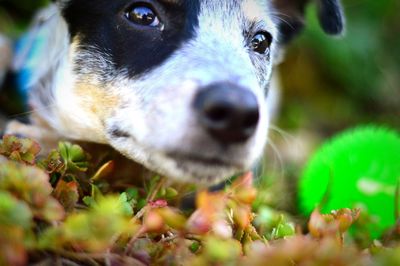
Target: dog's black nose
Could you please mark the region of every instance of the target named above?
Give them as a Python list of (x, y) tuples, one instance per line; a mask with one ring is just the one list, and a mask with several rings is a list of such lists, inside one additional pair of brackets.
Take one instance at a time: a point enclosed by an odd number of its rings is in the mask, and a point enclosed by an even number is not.
[(239, 86), (229, 83), (222, 82), (213, 84), (201, 89), (195, 98), (194, 102), (194, 106), (198, 113), (201, 124), (215, 139), (223, 143), (237, 143), (246, 141), (253, 135), (257, 127), (259, 119), (259, 107), (256, 96), (250, 91)]

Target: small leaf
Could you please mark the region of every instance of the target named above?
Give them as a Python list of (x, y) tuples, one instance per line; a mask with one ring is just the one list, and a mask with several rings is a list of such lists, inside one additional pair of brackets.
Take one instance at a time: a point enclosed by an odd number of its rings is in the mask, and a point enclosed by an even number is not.
[(200, 210), (196, 210), (190, 217), (187, 223), (187, 230), (191, 233), (195, 234), (202, 235), (206, 234), (211, 231), (213, 222), (211, 218), (211, 216), (207, 215), (204, 211)]
[(17, 199), (10, 193), (0, 190), (0, 265), (27, 265), (27, 249), (29, 248), (28, 239), (32, 233), (31, 228), (33, 224), (33, 215), (28, 205), (24, 202)]
[(237, 178), (232, 185), (232, 189), (248, 188), (252, 188), (253, 186), (253, 175), (250, 171), (242, 176)]
[(55, 197), (61, 204), (65, 209), (68, 212), (72, 212), (74, 209), (79, 200), (78, 183), (74, 181), (70, 182), (65, 182), (65, 181), (61, 179), (58, 183), (53, 193)]
[(92, 185), (91, 188), (92, 188), (91, 195), (93, 199), (97, 202), (101, 200), (103, 197), (104, 199), (104, 197), (101, 191), (96, 185)]
[(5, 191), (0, 191), (0, 228), (8, 227), (12, 226), (13, 227), (20, 227), (25, 230), (29, 228), (32, 224), (32, 220), (33, 216), (27, 204), (21, 201), (19, 201), (11, 194)]
[(199, 250), (201, 246), (199, 242), (195, 241), (190, 245), (190, 247), (189, 248), (192, 253), (197, 253)]
[(196, 202), (198, 207), (196, 211), (191, 215), (187, 223), (187, 228), (191, 233), (198, 234), (202, 235), (208, 233), (212, 229), (213, 225), (218, 219), (218, 215), (223, 212), (225, 208), (227, 203), (225, 195), (222, 192), (212, 193), (205, 191), (201, 191), (197, 196)]
[(249, 204), (249, 205), (253, 203), (257, 197), (257, 189), (252, 187), (247, 187), (249, 188), (244, 188), (238, 189), (235, 195), (236, 199), (241, 202), (245, 204)]
[(52, 150), (45, 160), (41, 160), (38, 164), (38, 166), (50, 174), (57, 173), (64, 173), (65, 171), (65, 165), (62, 160), (59, 152), (55, 150)]
[[(13, 195), (19, 199), (27, 203), (31, 208), (33, 213), (36, 218), (47, 219), (50, 221), (59, 220), (63, 214), (61, 206), (57, 206), (56, 200), (51, 197), (51, 194), (53, 189), (49, 181), (49, 176), (40, 169), (32, 166), (17, 164), (19, 163), (11, 162), (5, 163), (0, 167), (0, 189), (12, 192)], [(58, 209), (54, 211), (53, 207)], [(53, 218), (47, 218), (51, 216)]]
[(83, 198), (83, 202), (89, 207), (94, 207), (96, 204), (96, 202), (93, 197), (89, 196), (87, 196)]
[(114, 169), (115, 165), (114, 161), (109, 161), (100, 168), (91, 179), (94, 181), (97, 181), (106, 177), (112, 173)]
[(129, 200), (128, 199), (127, 192), (126, 194), (125, 192), (120, 194), (120, 198), (119, 199), (122, 205), (122, 207), (123, 211), (126, 216), (133, 216), (134, 212), (131, 204)]
[(173, 188), (166, 188), (166, 191), (165, 195), (166, 199), (170, 200), (175, 198), (179, 195), (178, 191)]
[(128, 234), (132, 234), (136, 232), (137, 228), (136, 224), (131, 222), (131, 218), (126, 216), (125, 213), (124, 208), (119, 197), (110, 196), (100, 198), (94, 206), (87, 211), (79, 213), (75, 213), (71, 214), (60, 228), (62, 233), (63, 245), (68, 244), (78, 248), (92, 252), (105, 252), (113, 243), (113, 238), (117, 235)]
[(250, 224), (253, 218), (252, 212), (250, 207), (246, 205), (237, 205), (232, 209), (233, 213), (233, 217), (236, 224), (241, 228), (247, 228)]
[(159, 232), (163, 230), (165, 226), (165, 224), (163, 218), (158, 212), (154, 210), (150, 210), (144, 217), (143, 225), (145, 226), (147, 232)]
[(223, 239), (229, 239), (233, 237), (233, 231), (232, 226), (225, 220), (221, 219), (214, 222), (212, 229), (213, 233), (217, 236)]
[(49, 222), (53, 222), (60, 221), (65, 217), (65, 213), (64, 209), (60, 203), (54, 199), (48, 199), (46, 202), (46, 203), (41, 212), (42, 214), (41, 213), (42, 218)]
[(134, 188), (130, 188), (126, 190), (126, 195), (127, 193), (128, 199), (129, 201), (134, 200), (136, 200), (136, 202), (139, 198), (139, 193), (138, 189)]
[(204, 244), (205, 253), (211, 262), (221, 262), (236, 261), (239, 256), (242, 255), (242, 247), (239, 241), (233, 240), (222, 240), (213, 237), (209, 237)]
[(151, 201), (147, 204), (153, 208), (163, 208), (168, 206), (168, 202), (166, 200), (160, 199), (155, 201)]
[(161, 216), (166, 224), (170, 227), (177, 230), (182, 230), (185, 228), (186, 222), (186, 218), (178, 212), (178, 211), (171, 208), (165, 207), (167, 208), (162, 208), (157, 211)]
[(38, 143), (32, 140), (28, 139), (20, 139), (14, 136), (5, 135), (0, 143), (0, 155), (6, 156), (10, 159), (18, 162), (22, 162), (33, 165), (35, 162), (36, 158), (40, 151), (40, 147)]
[(272, 239), (279, 239), (288, 237), (296, 235), (295, 234), (295, 227), (292, 223), (282, 222), (284, 223), (280, 223), (276, 228), (274, 228), (272, 235)]
[(66, 169), (73, 172), (86, 172), (88, 167), (87, 157), (85, 153), (81, 147), (77, 145), (69, 143), (70, 142), (60, 142), (59, 145), (58, 149), (62, 158), (63, 159), (66, 166)]

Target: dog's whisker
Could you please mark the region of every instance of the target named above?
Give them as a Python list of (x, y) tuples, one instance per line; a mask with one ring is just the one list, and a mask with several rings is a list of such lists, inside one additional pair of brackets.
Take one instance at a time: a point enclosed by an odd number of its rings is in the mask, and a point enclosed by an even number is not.
[(279, 177), (284, 177), (284, 162), (282, 156), (277, 147), (273, 142), (273, 141), (269, 139), (267, 143), (267, 145), (271, 147), (276, 160), (278, 161), (279, 167)]
[(281, 17), (277, 15), (272, 14), (272, 17), (284, 23), (290, 27), (291, 29), (295, 29), (294, 25), (288, 21)]
[(282, 137), (286, 144), (289, 144), (295, 140), (295, 137), (291, 134), (284, 130), (283, 130), (276, 126), (271, 124), (269, 127), (269, 129), (273, 132), (279, 133), (277, 134)]
[(16, 119), (29, 116), (37, 113), (41, 113), (46, 111), (55, 106), (55, 104), (51, 104), (40, 108), (36, 108), (29, 111), (24, 112), (11, 115), (6, 118), (10, 119)]
[(285, 13), (276, 11), (270, 11), (269, 14), (272, 15), (276, 15), (283, 16), (288, 18), (292, 17), (291, 16)]

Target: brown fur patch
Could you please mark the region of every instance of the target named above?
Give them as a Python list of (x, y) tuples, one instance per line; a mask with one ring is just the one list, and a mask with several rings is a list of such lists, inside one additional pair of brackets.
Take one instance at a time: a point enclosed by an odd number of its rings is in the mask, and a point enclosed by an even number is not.
[(75, 91), (76, 95), (81, 103), (81, 105), (86, 111), (102, 120), (107, 119), (116, 108), (118, 107), (120, 100), (118, 97), (107, 92), (106, 89), (89, 83), (78, 82), (75, 87)]
[[(95, 77), (85, 77), (84, 79), (78, 80), (74, 87), (74, 92), (79, 99), (82, 107), (89, 113), (103, 120), (109, 117), (112, 111), (119, 105), (120, 99), (116, 96), (110, 93), (110, 89), (95, 84), (99, 82), (90, 80)], [(70, 54), (70, 58), (73, 60), (78, 49), (79, 49), (81, 36), (75, 36), (71, 45)]]

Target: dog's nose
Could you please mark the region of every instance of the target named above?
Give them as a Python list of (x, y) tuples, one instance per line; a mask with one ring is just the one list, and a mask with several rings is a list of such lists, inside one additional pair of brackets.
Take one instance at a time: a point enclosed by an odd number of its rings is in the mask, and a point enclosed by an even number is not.
[(243, 142), (249, 139), (254, 133), (257, 127), (259, 119), (259, 107), (256, 96), (250, 91), (237, 85), (223, 82), (213, 84), (201, 89), (194, 99), (194, 106), (198, 114), (201, 125), (210, 133), (212, 137), (220, 142), (229, 144)]

